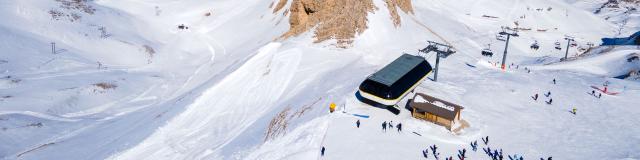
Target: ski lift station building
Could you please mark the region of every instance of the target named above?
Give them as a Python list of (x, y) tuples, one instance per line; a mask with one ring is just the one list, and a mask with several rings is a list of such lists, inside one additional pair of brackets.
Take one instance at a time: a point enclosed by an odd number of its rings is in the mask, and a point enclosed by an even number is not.
[(603, 43), (601, 44), (605, 46), (616, 45), (640, 45), (640, 31), (637, 32), (628, 37), (622, 38), (603, 38), (602, 41)]
[(385, 67), (371, 75), (364, 81), (361, 84), (358, 91), (362, 97), (382, 105), (389, 106), (393, 106), (396, 104), (405, 96), (422, 82), (432, 70), (431, 65), (423, 57), (407, 54), (403, 54)]
[(412, 111), (412, 116), (415, 118), (425, 120), (445, 127), (449, 130), (452, 130), (453, 126), (457, 126), (461, 121), (461, 111), (465, 108), (455, 104), (421, 93), (416, 93), (409, 104)]

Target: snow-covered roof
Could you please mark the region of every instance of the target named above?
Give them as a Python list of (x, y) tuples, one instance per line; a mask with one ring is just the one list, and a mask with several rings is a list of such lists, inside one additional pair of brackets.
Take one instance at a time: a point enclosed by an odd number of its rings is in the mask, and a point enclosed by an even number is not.
[(454, 119), (456, 115), (463, 107), (428, 95), (420, 93), (417, 93), (411, 101), (410, 106), (417, 109), (422, 112), (428, 112), (447, 119), (452, 120)]
[(424, 60), (424, 58), (407, 54), (404, 54), (398, 58), (377, 72), (372, 75), (368, 78), (372, 80), (385, 85), (390, 86), (418, 65)]

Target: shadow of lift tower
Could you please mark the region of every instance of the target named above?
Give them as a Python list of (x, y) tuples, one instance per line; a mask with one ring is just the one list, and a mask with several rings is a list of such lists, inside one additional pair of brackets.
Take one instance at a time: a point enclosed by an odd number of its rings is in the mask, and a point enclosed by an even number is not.
[(427, 59), (426, 53), (427, 54), (430, 52), (436, 52), (437, 56), (436, 57), (436, 61), (434, 77), (434, 81), (437, 81), (437, 77), (439, 68), (439, 64), (440, 58), (445, 58), (456, 52), (452, 49), (453, 47), (452, 46), (439, 43), (438, 42), (428, 41), (428, 46), (423, 49), (420, 49), (419, 52), (425, 53), (423, 54), (419, 54), (419, 56), (421, 56)]

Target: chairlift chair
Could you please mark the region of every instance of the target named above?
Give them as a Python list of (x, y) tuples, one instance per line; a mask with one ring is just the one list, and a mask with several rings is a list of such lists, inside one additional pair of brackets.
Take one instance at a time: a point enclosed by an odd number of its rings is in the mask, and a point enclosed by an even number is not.
[(505, 36), (500, 34), (496, 34), (496, 39), (500, 41), (506, 41), (506, 37)]
[(492, 57), (493, 53), (490, 49), (486, 48), (482, 50), (481, 53), (484, 57), (485, 56)]
[(559, 42), (555, 42), (555, 49), (559, 50), (563, 49), (561, 47), (561, 43)]
[(488, 44), (488, 47), (483, 49), (481, 52), (482, 55), (485, 56), (492, 57), (493, 53), (491, 49), (490, 50), (490, 45), (492, 44)]
[(534, 50), (538, 50), (539, 49), (539, 45), (537, 41), (536, 41), (529, 47)]

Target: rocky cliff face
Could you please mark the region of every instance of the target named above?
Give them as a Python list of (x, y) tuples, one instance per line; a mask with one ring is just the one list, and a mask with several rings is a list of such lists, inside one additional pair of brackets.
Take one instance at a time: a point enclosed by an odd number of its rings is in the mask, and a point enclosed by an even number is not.
[[(290, 30), (281, 36), (281, 38), (286, 38), (300, 34), (314, 29), (315, 38), (315, 42), (322, 42), (331, 39), (335, 39), (337, 47), (345, 48), (350, 46), (355, 36), (364, 32), (367, 28), (367, 15), (376, 11), (378, 8), (374, 5), (372, 0), (293, 0), (290, 4), (289, 9), (284, 11), (285, 15), (289, 14)], [(413, 9), (410, 0), (385, 0), (386, 4), (390, 11), (394, 25), (401, 26), (400, 17), (398, 14), (397, 8), (407, 13), (413, 13)], [(283, 9), (288, 0), (279, 0), (274, 8), (274, 13)]]
[(392, 17), (393, 22), (396, 27), (399, 27), (401, 24), (401, 20), (397, 10), (397, 8), (400, 8), (403, 12), (413, 14), (413, 8), (411, 2), (411, 0), (385, 0), (386, 5)]

